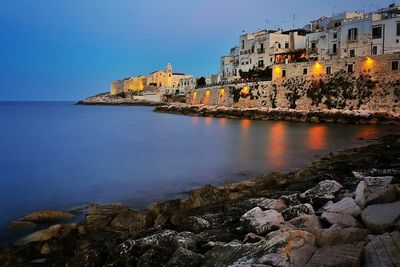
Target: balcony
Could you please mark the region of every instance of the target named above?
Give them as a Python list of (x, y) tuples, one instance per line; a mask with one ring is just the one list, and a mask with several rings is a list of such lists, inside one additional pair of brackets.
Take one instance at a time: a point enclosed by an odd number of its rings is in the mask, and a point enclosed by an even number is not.
[(318, 51), (317, 47), (312, 47), (314, 48), (309, 48), (307, 49), (307, 53), (310, 54), (317, 53)]
[(265, 53), (265, 48), (258, 48), (257, 51), (258, 54), (262, 54)]

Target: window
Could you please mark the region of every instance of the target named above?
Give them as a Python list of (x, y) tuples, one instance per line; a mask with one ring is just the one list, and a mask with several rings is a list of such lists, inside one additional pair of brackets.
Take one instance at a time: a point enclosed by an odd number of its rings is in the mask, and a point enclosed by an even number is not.
[(282, 70), (282, 77), (286, 77), (286, 70)]
[(372, 49), (372, 55), (377, 55), (378, 53), (378, 47), (377, 46), (373, 46)]
[(279, 43), (277, 43), (277, 47), (280, 49), (281, 48), (281, 44)]
[(259, 68), (263, 68), (264, 66), (264, 61), (263, 60), (259, 60), (258, 62), (258, 66)]
[(245, 47), (245, 43), (243, 39), (242, 41), (242, 45), (241, 49), (244, 49)]
[(349, 56), (352, 58), (356, 56), (355, 50), (353, 49), (349, 51)]
[(285, 49), (289, 49), (289, 43), (287, 42), (285, 42)]
[(326, 67), (326, 74), (330, 75), (331, 73), (332, 75), (332, 68), (330, 67)]
[(335, 22), (334, 25), (334, 27), (340, 27), (341, 26), (341, 22)]
[(333, 39), (337, 39), (337, 33), (334, 33), (333, 35)]
[(316, 48), (316, 43), (314, 42), (311, 43), (311, 48)]
[(308, 69), (307, 68), (303, 68), (303, 75), (307, 75), (308, 71)]
[(254, 53), (255, 47), (253, 44), (251, 51), (253, 53)]
[(333, 44), (332, 50), (332, 54), (337, 54), (337, 44)]
[(399, 61), (394, 61), (390, 64), (393, 66), (391, 66), (393, 71), (398, 70), (399, 70)]
[(382, 27), (380, 26), (381, 27), (376, 27), (372, 28), (372, 39), (381, 39), (382, 37)]
[(250, 64), (248, 63), (250, 62), (246, 61), (246, 65)]
[(270, 58), (270, 62), (273, 62), (273, 58), (271, 56)]
[(353, 73), (354, 69), (353, 71), (353, 64), (349, 64), (347, 67), (347, 71), (350, 73)]
[(252, 59), (250, 59), (249, 63), (250, 61), (250, 65), (252, 63)]
[(400, 36), (400, 23), (397, 23), (397, 36)]
[(353, 41), (357, 40), (358, 34), (358, 29), (356, 28), (352, 28), (348, 30), (348, 39), (349, 41)]

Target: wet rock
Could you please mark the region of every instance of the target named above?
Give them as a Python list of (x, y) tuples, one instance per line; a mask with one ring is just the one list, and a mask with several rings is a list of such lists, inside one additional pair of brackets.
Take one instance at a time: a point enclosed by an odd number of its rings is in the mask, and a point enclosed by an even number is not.
[(298, 217), (292, 219), (288, 222), (290, 223), (294, 226), (298, 228), (322, 228), (322, 226), (320, 220), (318, 216), (312, 215), (303, 214)]
[(284, 223), (284, 219), (280, 213), (274, 210), (263, 211), (258, 207), (257, 207), (247, 212), (242, 216), (240, 220), (246, 232), (252, 232), (258, 234), (264, 234), (274, 230), (279, 229), (279, 226)]
[(366, 204), (366, 200), (368, 195), (368, 188), (365, 182), (363, 181), (361, 181), (358, 185), (356, 190), (355, 193), (355, 201), (358, 206), (362, 209), (364, 208)]
[(318, 185), (311, 189), (307, 190), (304, 194), (305, 197), (307, 197), (312, 205), (320, 206), (327, 202), (327, 201), (335, 199), (335, 198), (341, 190), (342, 190), (343, 186), (337, 182), (333, 180), (323, 180), (325, 181), (321, 181)]
[(98, 230), (107, 227), (115, 217), (118, 213), (118, 212), (127, 210), (128, 208), (122, 206), (122, 205), (118, 204), (106, 205), (101, 205), (93, 204), (88, 207), (88, 210), (85, 216), (85, 222), (90, 228), (94, 230)]
[(41, 211), (30, 214), (21, 219), (21, 221), (28, 222), (37, 223), (37, 224), (54, 222), (67, 220), (72, 218), (74, 216), (70, 213), (61, 211), (53, 210), (44, 210), (46, 211)]
[(400, 201), (386, 204), (381, 204), (373, 205), (369, 206), (362, 211), (361, 216), (362, 220), (367, 228), (373, 233), (378, 234), (382, 234), (382, 233), (391, 231), (399, 226), (400, 222), (399, 217), (400, 219)]
[(175, 250), (171, 247), (166, 246), (168, 247), (157, 245), (155, 245), (152, 247), (139, 257), (137, 264), (138, 267), (164, 266), (167, 264), (169, 260), (172, 256)]
[(364, 266), (369, 267), (392, 266), (400, 266), (400, 232), (396, 231), (395, 232), (389, 233), (382, 235), (372, 237), (372, 240), (365, 246), (364, 259)]
[(325, 212), (321, 215), (321, 219), (326, 221), (327, 222), (332, 225), (336, 225), (336, 226), (345, 228), (348, 227), (361, 227), (361, 225), (355, 218), (348, 214), (344, 213), (337, 213)]
[(32, 229), (36, 227), (37, 225), (35, 223), (27, 221), (12, 221), (10, 225), (10, 228), (14, 230), (27, 229)]
[(218, 229), (212, 229), (204, 231), (196, 235), (198, 239), (204, 242), (213, 241), (225, 242), (229, 242), (235, 239), (241, 239), (243, 235), (240, 235), (229, 230), (225, 228), (220, 228)]
[(338, 244), (351, 244), (363, 241), (370, 232), (368, 230), (364, 229), (350, 227), (346, 228), (334, 227), (335, 228), (323, 229), (305, 229), (315, 236), (316, 245), (320, 247), (330, 246)]
[(72, 231), (77, 229), (77, 225), (75, 224), (68, 224), (60, 225), (62, 224), (58, 224), (52, 226), (47, 229), (38, 231), (31, 234), (21, 239), (17, 242), (18, 245), (22, 245), (27, 244), (31, 242), (45, 241), (55, 237), (61, 238), (67, 236)]
[(203, 259), (202, 255), (180, 247), (180, 248), (177, 249), (168, 262), (166, 266), (169, 267), (189, 267), (194, 266), (192, 267), (200, 266), (201, 263)]
[(262, 241), (252, 244), (251, 243), (243, 244), (239, 242), (221, 243), (216, 243), (214, 247), (204, 255), (204, 261), (202, 266), (217, 266), (244, 265), (248, 264), (252, 265), (259, 264), (279, 266), (304, 266), (305, 264), (312, 255), (315, 249), (314, 243), (315, 239), (313, 235), (307, 232), (298, 230), (292, 230), (290, 231), (278, 231), (272, 232), (267, 236), (266, 241)]
[(189, 231), (197, 234), (198, 233), (199, 233), (210, 228), (210, 222), (202, 218), (194, 216), (192, 216), (185, 218), (182, 222), (180, 228), (183, 230)]
[(343, 244), (326, 247), (317, 249), (310, 260), (308, 262), (306, 266), (311, 267), (317, 267), (321, 266), (328, 267), (340, 267), (344, 266), (349, 267), (356, 267), (360, 266), (361, 262), (361, 257), (363, 249), (364, 243), (365, 242), (361, 242), (355, 245), (351, 244)]
[(400, 199), (400, 187), (397, 185), (390, 185), (386, 188), (381, 188), (373, 190), (372, 189), (369, 193), (366, 201), (366, 205), (378, 204), (382, 204), (391, 203), (395, 201)]
[(293, 194), (289, 195), (284, 195), (279, 198), (284, 204), (288, 207), (299, 205), (301, 204), (299, 194)]
[(117, 212), (114, 218), (111, 220), (110, 225), (112, 227), (120, 230), (127, 231), (132, 234), (135, 234), (145, 229), (150, 228), (154, 225), (155, 216), (153, 212), (144, 210), (142, 211), (134, 211), (128, 208), (120, 208)]
[(87, 267), (102, 266), (103, 261), (102, 256), (102, 252), (97, 249), (88, 249), (79, 254), (78, 254), (73, 257), (67, 262), (66, 266), (71, 267)]
[(290, 207), (286, 209), (282, 212), (282, 215), (286, 221), (288, 221), (299, 216), (303, 214), (310, 215), (314, 215), (315, 213), (313, 208), (310, 204), (306, 203), (308, 204), (302, 204)]
[(248, 233), (245, 237), (243, 243), (256, 243), (260, 241), (264, 241), (265, 239), (264, 237), (257, 235), (253, 233)]
[(349, 197), (345, 197), (337, 203), (329, 202), (322, 208), (324, 211), (334, 213), (343, 213), (348, 214), (356, 218), (359, 214), (360, 216), (361, 211), (360, 207), (357, 205), (353, 199)]
[(364, 180), (368, 187), (371, 188), (387, 188), (393, 179), (395, 177), (391, 176), (381, 176), (379, 177), (364, 177)]

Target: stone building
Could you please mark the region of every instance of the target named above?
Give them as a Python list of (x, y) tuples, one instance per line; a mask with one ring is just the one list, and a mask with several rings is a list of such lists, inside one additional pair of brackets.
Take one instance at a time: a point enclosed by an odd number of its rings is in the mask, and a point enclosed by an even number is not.
[(124, 92), (138, 92), (146, 90), (154, 91), (154, 88), (158, 89), (161, 92), (175, 93), (179, 91), (180, 80), (185, 79), (190, 79), (194, 77), (183, 73), (174, 73), (171, 64), (167, 63), (166, 70), (161, 70), (155, 71), (147, 75), (133, 77), (122, 80), (117, 80), (112, 82), (111, 87), (111, 95), (115, 95)]

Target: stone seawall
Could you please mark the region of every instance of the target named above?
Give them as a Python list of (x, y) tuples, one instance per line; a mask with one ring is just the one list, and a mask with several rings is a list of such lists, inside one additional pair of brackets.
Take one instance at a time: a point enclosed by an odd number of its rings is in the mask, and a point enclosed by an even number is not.
[(363, 124), (381, 124), (400, 125), (400, 117), (386, 112), (374, 112), (370, 113), (357, 111), (329, 110), (321, 111), (311, 111), (288, 109), (247, 108), (215, 106), (195, 105), (173, 104), (175, 105), (167, 105), (156, 107), (154, 111), (159, 112), (195, 116), (217, 117), (236, 118), (254, 119), (259, 120), (278, 120), (304, 122), (323, 122), (340, 123)]
[(110, 105), (133, 106), (156, 106), (163, 105), (166, 103), (162, 102), (161, 103), (161, 99), (157, 94), (137, 95), (125, 94), (125, 93), (113, 96), (108, 93), (103, 93), (98, 95), (90, 97), (76, 103), (76, 104), (81, 105)]
[[(187, 104), (196, 104), (236, 107), (244, 108), (259, 107), (304, 110), (345, 110), (350, 111), (357, 110), (371, 112), (385, 112), (400, 116), (400, 70), (391, 70), (391, 63), (395, 61), (400, 62), (400, 55), (377, 56), (368, 63), (374, 66), (367, 70), (364, 65), (366, 59), (362, 58), (342, 60), (338, 62), (321, 62), (319, 66), (333, 66), (335, 72), (329, 75), (323, 74), (314, 75), (311, 71), (307, 76), (298, 73), (304, 69), (312, 69), (314, 62), (286, 64), (287, 77), (281, 78), (274, 77), (273, 81), (235, 84), (198, 89), (187, 96)], [(350, 63), (355, 66), (353, 74), (344, 70)]]

